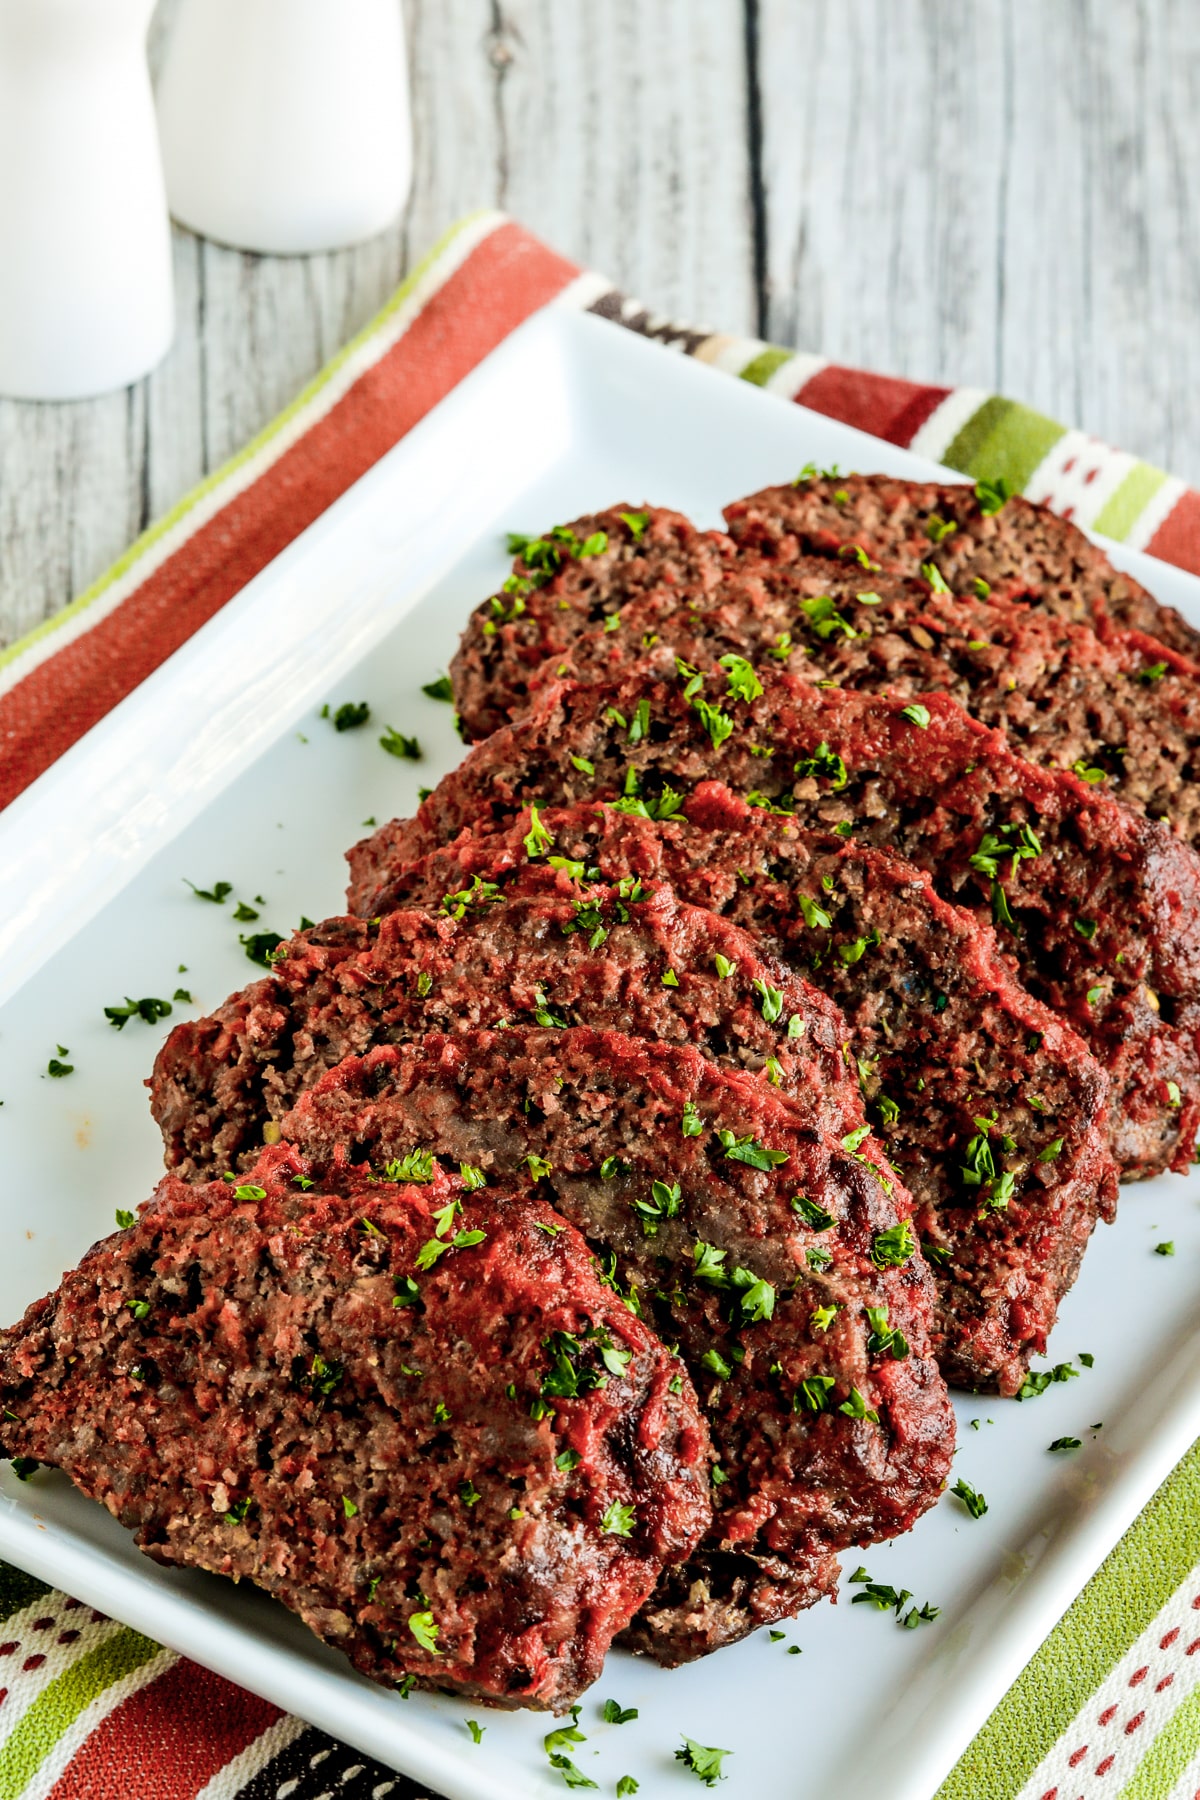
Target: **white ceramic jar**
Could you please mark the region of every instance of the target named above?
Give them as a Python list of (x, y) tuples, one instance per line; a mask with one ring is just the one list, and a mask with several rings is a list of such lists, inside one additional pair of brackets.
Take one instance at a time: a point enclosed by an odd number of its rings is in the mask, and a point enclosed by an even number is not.
[(400, 0), (182, 0), (157, 90), (160, 131), (171, 211), (181, 223), (208, 237), (242, 248), (276, 254), (305, 253), (342, 247), (379, 233), (399, 215), (407, 199), (412, 171), (411, 118)]
[(154, 0), (0, 0), (0, 394), (23, 399), (77, 399), (130, 383), (145, 374), (167, 352), (174, 328), (170, 231), (144, 43)]

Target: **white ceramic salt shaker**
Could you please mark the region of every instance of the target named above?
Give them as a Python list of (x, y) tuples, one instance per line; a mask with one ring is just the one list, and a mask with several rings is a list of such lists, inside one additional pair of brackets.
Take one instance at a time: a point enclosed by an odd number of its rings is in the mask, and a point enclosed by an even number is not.
[(168, 350), (174, 331), (170, 230), (146, 57), (146, 34), (155, 0), (0, 0), (0, 393), (17, 399), (77, 399), (127, 384), (147, 373)]
[(400, 0), (182, 0), (157, 89), (160, 133), (171, 210), (182, 225), (239, 248), (278, 254), (306, 253), (346, 246), (376, 234), (398, 217), (407, 199), (412, 173), (411, 116)]

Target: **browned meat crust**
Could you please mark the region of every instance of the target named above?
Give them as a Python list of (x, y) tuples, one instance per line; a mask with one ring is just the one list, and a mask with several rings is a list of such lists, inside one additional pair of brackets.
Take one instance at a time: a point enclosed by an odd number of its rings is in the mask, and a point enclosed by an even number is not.
[[(694, 795), (705, 822), (650, 822), (600, 804), (548, 809), (539, 816), (558, 856), (601, 867), (607, 876), (669, 881), (678, 893), (736, 921), (835, 999), (849, 1026), (848, 1038), (871, 1118), (916, 1201), (915, 1218), (936, 1285), (935, 1355), (952, 1384), (1013, 1394), (1021, 1387), (1032, 1354), (1043, 1352), (1061, 1297), (1071, 1285), (1096, 1217), (1114, 1213), (1117, 1172), (1108, 1148), (1107, 1079), (1078, 1036), (1011, 978), (987, 923), (938, 897), (926, 875), (900, 858), (797, 827), (709, 783)], [(386, 888), (359, 897), (368, 913), (391, 904), (436, 906), (447, 892), (529, 884), (537, 867), (529, 861), (527, 812), (504, 832), (461, 834), (451, 845), (391, 872)], [(540, 875), (573, 893), (571, 875), (560, 866)]]
[(1033, 608), (931, 591), (927, 585), (811, 557), (778, 567), (751, 557), (712, 594), (690, 606), (662, 589), (622, 607), (616, 632), (589, 628), (531, 678), (531, 692), (565, 670), (572, 680), (614, 680), (640, 659), (670, 675), (677, 659), (711, 668), (725, 654), (785, 668), (803, 680), (910, 699), (932, 691), (946, 691), (980, 722), (1004, 730), (1018, 753), (1039, 764), (1077, 772), (1135, 810), (1166, 820), (1192, 845), (1200, 839), (1200, 669), (1142, 634), (1112, 628), (1102, 641), (1091, 628)]
[(787, 1102), (745, 1075), (718, 1071), (695, 1052), (591, 1030), (515, 1029), (429, 1038), (346, 1061), (305, 1094), (284, 1123), (286, 1136), (319, 1164), (349, 1157), (382, 1161), (422, 1151), (473, 1164), (505, 1180), (522, 1170), (584, 1234), (612, 1278), (684, 1358), (702, 1397), (719, 1462), (713, 1533), (691, 1564), (666, 1580), (637, 1630), (637, 1643), (668, 1663), (686, 1660), (819, 1598), (832, 1578), (831, 1551), (903, 1532), (935, 1500), (948, 1468), (954, 1431), (944, 1386), (928, 1353), (931, 1287), (907, 1223), (908, 1195), (863, 1159), (858, 1133), (846, 1148), (802, 1125)]
[(560, 804), (628, 795), (651, 811), (688, 810), (683, 799), (698, 782), (716, 777), (764, 806), (781, 808), (799, 824), (851, 834), (857, 843), (893, 850), (928, 870), (943, 898), (995, 912), (1023, 984), (1067, 1018), (1110, 1075), (1115, 1155), (1125, 1172), (1142, 1175), (1189, 1164), (1200, 1118), (1200, 860), (1163, 825), (1137, 816), (1073, 775), (1039, 769), (1015, 755), (1001, 734), (978, 725), (945, 695), (928, 695), (916, 711), (883, 698), (813, 688), (793, 677), (758, 670), (766, 691), (750, 702), (722, 690), (714, 677), (664, 682), (633, 669), (622, 684), (581, 687), (568, 683), (546, 690), (527, 720), (495, 734), (440, 783), (413, 820), (386, 826), (350, 853), (355, 893), (375, 888), (380, 870), (421, 856), (462, 831), (502, 825), (532, 801)]
[(952, 590), (969, 591), (977, 579), (986, 583), (995, 599), (1028, 603), (1065, 619), (1094, 626), (1102, 634), (1115, 625), (1141, 631), (1192, 658), (1200, 658), (1200, 632), (1121, 571), (1069, 521), (1016, 495), (994, 513), (986, 513), (972, 485), (921, 483), (876, 474), (806, 479), (792, 487), (767, 488), (724, 509), (729, 531), (739, 544), (785, 561), (800, 555), (851, 556), (856, 546), (886, 570), (914, 576), (922, 563), (934, 562)]
[(526, 707), (528, 676), (571, 641), (576, 632), (601, 622), (614, 606), (659, 588), (701, 597), (714, 587), (734, 554), (732, 543), (720, 533), (698, 531), (684, 516), (664, 508), (617, 506), (555, 528), (544, 537), (528, 541), (503, 589), (475, 610), (464, 631), (450, 669), (460, 727), (467, 741), (484, 737)]
[(168, 1177), (131, 1227), (97, 1244), (57, 1289), (0, 1338), (0, 1454), (53, 1464), (111, 1510), (152, 1557), (252, 1581), (281, 1600), (374, 1680), (451, 1689), (491, 1704), (564, 1709), (598, 1675), (606, 1647), (645, 1599), (663, 1565), (688, 1555), (710, 1521), (708, 1434), (683, 1368), (600, 1280), (578, 1234), (531, 1193), (472, 1191), (435, 1169), (427, 1186), (400, 1185), (339, 1167), (332, 1182), (295, 1186), (306, 1164), (283, 1148), (267, 1154), (246, 1186), (190, 1186)]

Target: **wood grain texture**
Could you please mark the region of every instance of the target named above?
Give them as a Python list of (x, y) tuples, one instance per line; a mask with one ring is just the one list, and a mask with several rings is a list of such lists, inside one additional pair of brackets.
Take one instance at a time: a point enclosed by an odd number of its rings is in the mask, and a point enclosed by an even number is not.
[(1200, 198), (1200, 20), (1192, 0), (998, 0), (856, 0), (837, 8), (818, 0), (762, 1), (757, 67), (762, 93), (768, 335), (842, 360), (926, 379), (993, 387), (1200, 482), (1200, 422), (1193, 399), (1200, 376), (1200, 251), (1195, 226)]
[[(664, 314), (791, 342), (870, 367), (1003, 389), (1200, 481), (1200, 423), (1192, 400), (1200, 370), (1200, 247), (1193, 226), (1200, 202), (1200, 31), (1191, 0), (909, 0), (651, 0), (405, 0), (413, 79), (418, 174), (405, 220), (371, 244), (331, 256), (262, 260), (176, 233), (177, 341), (162, 367), (131, 391), (68, 407), (0, 402), (0, 641), (28, 629), (89, 583), (141, 528), (245, 442), (380, 305), (407, 269), (456, 216), (478, 206), (502, 205), (578, 261), (600, 269)], [(169, 26), (173, 0), (162, 0), (151, 49), (156, 57)]]

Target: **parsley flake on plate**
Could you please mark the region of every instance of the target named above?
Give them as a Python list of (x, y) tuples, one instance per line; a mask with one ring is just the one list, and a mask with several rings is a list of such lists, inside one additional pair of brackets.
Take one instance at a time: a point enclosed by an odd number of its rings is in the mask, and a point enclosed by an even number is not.
[(379, 740), (380, 746), (390, 755), (400, 759), (420, 760), (423, 754), (419, 741), (416, 737), (407, 736), (388, 724)]
[(411, 1613), (407, 1621), (409, 1631), (420, 1647), (435, 1657), (444, 1653), (437, 1648), (438, 1627), (430, 1610), (422, 1610)]
[(974, 1489), (964, 1480), (960, 1478), (950, 1490), (962, 1503), (971, 1517), (977, 1521), (988, 1511), (988, 1504), (983, 1494)]
[(727, 1779), (722, 1771), (722, 1760), (733, 1753), (728, 1749), (706, 1746), (684, 1736), (681, 1748), (675, 1751), (675, 1758), (698, 1777), (706, 1787), (714, 1787), (719, 1779)]

